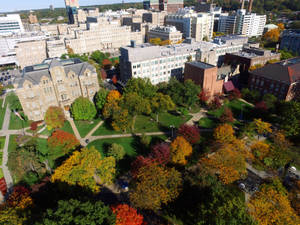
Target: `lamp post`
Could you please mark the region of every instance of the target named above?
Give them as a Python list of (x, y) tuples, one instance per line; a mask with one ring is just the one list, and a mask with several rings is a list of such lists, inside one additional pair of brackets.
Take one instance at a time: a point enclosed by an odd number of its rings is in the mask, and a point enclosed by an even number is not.
[(173, 133), (173, 129), (176, 127), (174, 125), (170, 125), (171, 133), (171, 135), (172, 139), (174, 135)]

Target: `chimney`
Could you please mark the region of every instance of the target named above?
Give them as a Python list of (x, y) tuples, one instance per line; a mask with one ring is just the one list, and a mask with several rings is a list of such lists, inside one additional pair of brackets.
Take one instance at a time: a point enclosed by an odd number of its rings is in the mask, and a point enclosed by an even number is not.
[(244, 9), (244, 6), (245, 0), (242, 0), (241, 10), (242, 9)]
[(253, 0), (249, 0), (248, 12), (251, 13), (252, 12), (252, 8)]

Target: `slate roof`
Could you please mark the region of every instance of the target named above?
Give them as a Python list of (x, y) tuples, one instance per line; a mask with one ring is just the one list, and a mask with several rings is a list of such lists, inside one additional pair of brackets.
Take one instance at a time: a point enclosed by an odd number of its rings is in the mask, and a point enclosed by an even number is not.
[(283, 82), (281, 83), (291, 84), (295, 82), (300, 81), (300, 58), (294, 58), (292, 59), (272, 64), (269, 64), (261, 68), (255, 70), (251, 72), (251, 74), (273, 80)]
[(58, 60), (60, 59), (52, 59), (50, 60), (45, 60), (44, 63), (36, 65), (26, 67), (23, 69), (22, 76), (14, 80), (14, 83), (16, 83), (18, 88), (22, 88), (24, 83), (27, 79), (29, 81), (34, 85), (38, 85), (43, 77), (47, 77), (51, 79), (50, 69), (57, 66), (61, 66), (64, 67), (65, 73), (67, 74), (71, 71), (73, 71), (76, 75), (81, 76), (87, 68), (92, 71), (94, 72), (96, 71), (94, 67), (88, 63), (87, 62), (83, 62), (78, 59)]

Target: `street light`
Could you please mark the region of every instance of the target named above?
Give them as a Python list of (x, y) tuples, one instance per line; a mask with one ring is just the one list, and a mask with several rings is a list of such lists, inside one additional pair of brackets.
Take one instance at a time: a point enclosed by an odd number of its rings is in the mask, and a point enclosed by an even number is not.
[(173, 133), (173, 129), (176, 127), (174, 125), (170, 125), (171, 133), (171, 135), (172, 139), (174, 135)]

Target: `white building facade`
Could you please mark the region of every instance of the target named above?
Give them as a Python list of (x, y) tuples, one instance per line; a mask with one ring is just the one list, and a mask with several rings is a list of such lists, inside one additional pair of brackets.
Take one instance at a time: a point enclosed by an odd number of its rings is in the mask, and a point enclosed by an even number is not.
[(19, 14), (9, 14), (5, 15), (0, 15), (0, 36), (3, 35), (8, 35), (16, 33), (20, 33), (24, 32), (24, 28)]

